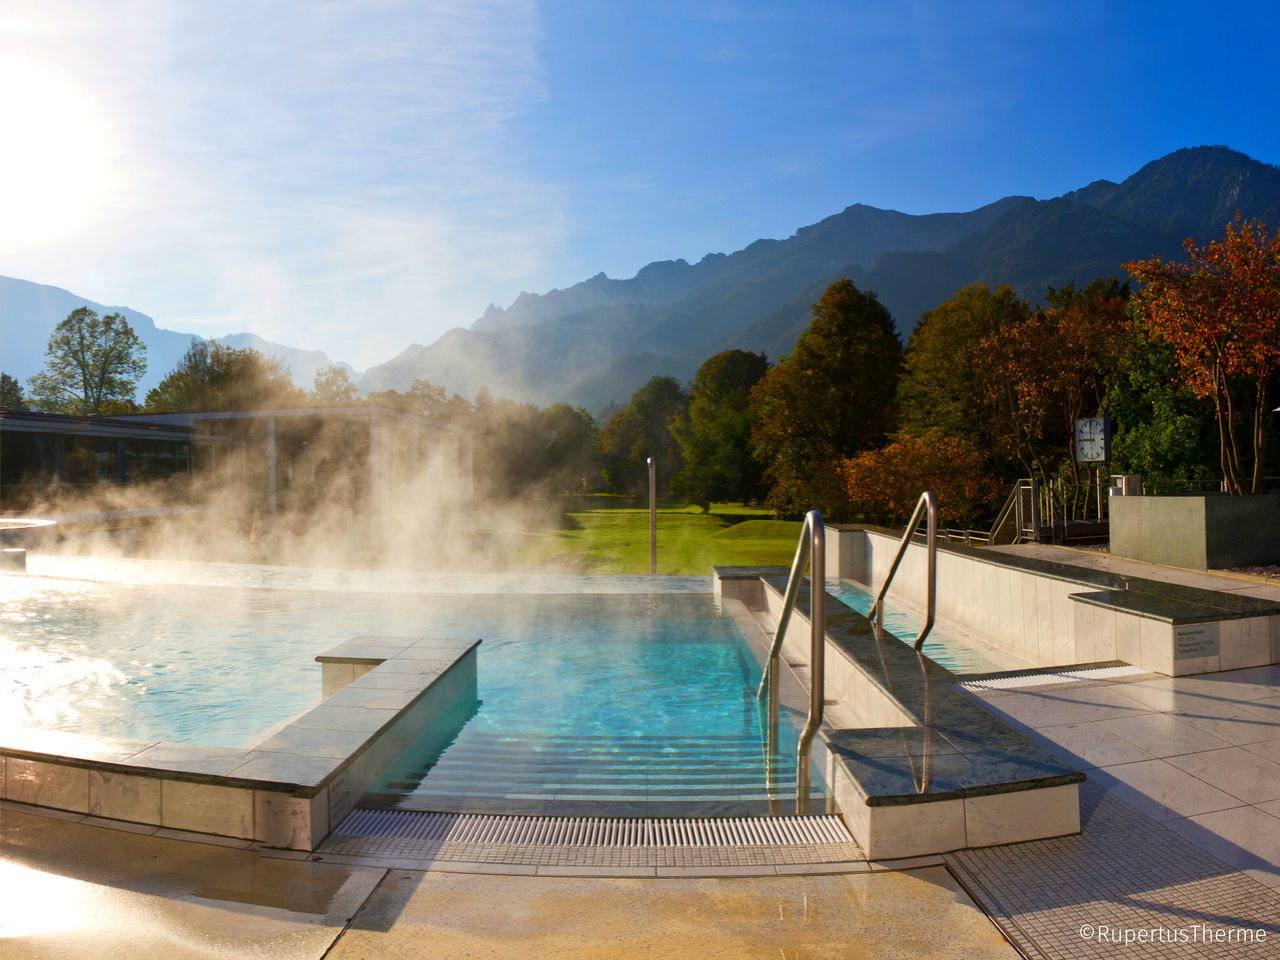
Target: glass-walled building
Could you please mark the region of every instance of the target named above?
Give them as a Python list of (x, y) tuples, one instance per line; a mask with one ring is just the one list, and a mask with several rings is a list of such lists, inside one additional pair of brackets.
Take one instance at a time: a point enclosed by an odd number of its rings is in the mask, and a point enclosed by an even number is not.
[(214, 462), (213, 447), (229, 448), (232, 438), (212, 436), (188, 426), (149, 423), (131, 418), (84, 417), (0, 410), (0, 499), (7, 514), (56, 492), (60, 495), (90, 494), (103, 485), (156, 484), (175, 489)]
[(266, 535), (348, 547), (431, 557), (468, 536), (473, 524), (472, 431), (426, 418), (368, 406), (91, 417), (0, 411), (0, 513), (57, 520), (61, 537), (71, 524), (97, 524), (104, 529), (146, 526), (139, 539), (196, 544), (206, 554), (216, 540), (259, 542)]
[(235, 435), (243, 461), (239, 474), (269, 524), (285, 513), (313, 524), (319, 514), (340, 509), (350, 516), (359, 515), (373, 539), (382, 540), (409, 529), (422, 529), (423, 523), (437, 530), (470, 526), (474, 500), (473, 431), (420, 416), (363, 405), (340, 407), (313, 407), (255, 411), (229, 411), (137, 415), (147, 421), (208, 431), (208, 436)]

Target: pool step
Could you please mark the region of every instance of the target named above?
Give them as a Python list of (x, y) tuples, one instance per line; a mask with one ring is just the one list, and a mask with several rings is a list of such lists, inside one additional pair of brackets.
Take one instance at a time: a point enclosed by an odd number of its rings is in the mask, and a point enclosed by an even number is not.
[(466, 729), (436, 756), (424, 757), (414, 769), (394, 768), (387, 780), (374, 789), (378, 794), (411, 797), (417, 799), (461, 797), (516, 800), (601, 801), (725, 802), (766, 800), (795, 781), (795, 759), (790, 753), (768, 759), (759, 735), (720, 736), (638, 737), (552, 733), (519, 736)]

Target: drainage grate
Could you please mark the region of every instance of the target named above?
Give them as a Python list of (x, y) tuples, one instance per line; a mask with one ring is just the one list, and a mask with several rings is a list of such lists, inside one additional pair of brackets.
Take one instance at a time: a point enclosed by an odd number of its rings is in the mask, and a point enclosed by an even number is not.
[(334, 831), (336, 835), (420, 840), (425, 842), (624, 847), (660, 846), (665, 847), (778, 845), (848, 843), (852, 839), (838, 816), (755, 818), (672, 819), (635, 819), (476, 815), (385, 810), (355, 810)]
[(1015, 676), (967, 682), (959, 682), (954, 685), (966, 690), (976, 691), (1023, 688), (1075, 682), (1091, 682), (1145, 674), (1149, 672), (1135, 666), (1120, 666), (1088, 669), (1076, 671), (1056, 672)]
[(319, 854), (405, 860), (540, 864), (716, 866), (840, 862), (865, 858), (838, 816), (665, 819), (514, 816), (361, 809), (351, 812), (320, 847)]

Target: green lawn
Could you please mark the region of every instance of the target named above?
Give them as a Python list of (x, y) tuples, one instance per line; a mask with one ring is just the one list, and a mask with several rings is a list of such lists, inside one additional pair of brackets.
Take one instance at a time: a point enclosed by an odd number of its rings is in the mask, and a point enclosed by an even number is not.
[[(802, 524), (774, 521), (769, 511), (735, 504), (713, 504), (709, 515), (679, 501), (661, 500), (657, 516), (658, 572), (665, 575), (709, 575), (712, 565), (790, 565)], [(565, 497), (562, 529), (553, 533), (530, 537), (518, 552), (519, 565), (547, 569), (570, 569), (586, 572), (612, 574), (646, 574), (649, 570), (649, 516), (647, 506), (637, 499), (614, 497)]]

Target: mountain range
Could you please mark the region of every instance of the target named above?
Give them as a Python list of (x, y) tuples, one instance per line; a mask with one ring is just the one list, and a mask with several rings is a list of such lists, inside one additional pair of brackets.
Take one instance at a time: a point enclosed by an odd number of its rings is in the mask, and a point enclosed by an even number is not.
[(1181, 258), (1185, 238), (1203, 242), (1219, 237), (1236, 211), (1280, 228), (1280, 169), (1223, 146), (1186, 148), (1151, 162), (1120, 184), (1102, 180), (1048, 201), (1013, 195), (970, 212), (916, 216), (856, 204), (783, 240), (759, 240), (732, 255), (710, 254), (694, 265), (681, 260), (650, 263), (627, 281), (599, 275), (563, 290), (521, 295), (506, 309), (492, 305), (467, 329), (453, 329), (429, 346), (412, 345), (391, 361), (370, 368), (358, 383), (362, 390), (402, 388), (421, 377), (469, 397), (483, 384), (499, 395), (543, 404), (562, 399), (595, 411), (625, 399), (651, 376), (662, 374), (689, 380), (702, 360), (725, 348), (763, 351), (773, 360), (790, 351), (810, 320), (811, 307), (830, 283), (844, 277), (875, 291), (894, 317), (905, 342), (920, 317), (969, 282), (1008, 283), (1025, 299), (1041, 304), (1047, 287), (1123, 274), (1121, 263), (1134, 258)]
[[(729, 347), (765, 352), (772, 361), (790, 351), (809, 322), (811, 307), (829, 284), (844, 277), (877, 292), (906, 340), (920, 317), (969, 282), (1008, 283), (1024, 298), (1040, 304), (1047, 288), (1123, 274), (1121, 263), (1140, 257), (1180, 258), (1183, 240), (1211, 241), (1237, 212), (1280, 229), (1280, 169), (1220, 145), (1181, 149), (1143, 167), (1121, 183), (1100, 180), (1049, 201), (1013, 195), (969, 212), (913, 215), (856, 204), (782, 240), (760, 239), (734, 254), (710, 253), (694, 265), (682, 260), (651, 262), (630, 279), (612, 279), (601, 273), (570, 287), (542, 294), (523, 293), (506, 309), (492, 304), (470, 327), (450, 330), (430, 345), (413, 344), (394, 358), (359, 374), (343, 364), (362, 392), (406, 388), (421, 378), (471, 398), (483, 384), (496, 396), (541, 404), (564, 400), (596, 412), (622, 401), (655, 374), (690, 380), (702, 360)], [(39, 369), (50, 330), (77, 305), (126, 315), (150, 350), (148, 375), (141, 393), (170, 370), (190, 342), (190, 336), (160, 329), (150, 317), (124, 307), (102, 307), (59, 289), (0, 277), (0, 367), (23, 380)], [(310, 387), (316, 370), (331, 364), (326, 354), (273, 344), (247, 333), (218, 339), (222, 344), (259, 349), (288, 363), (299, 386)]]

